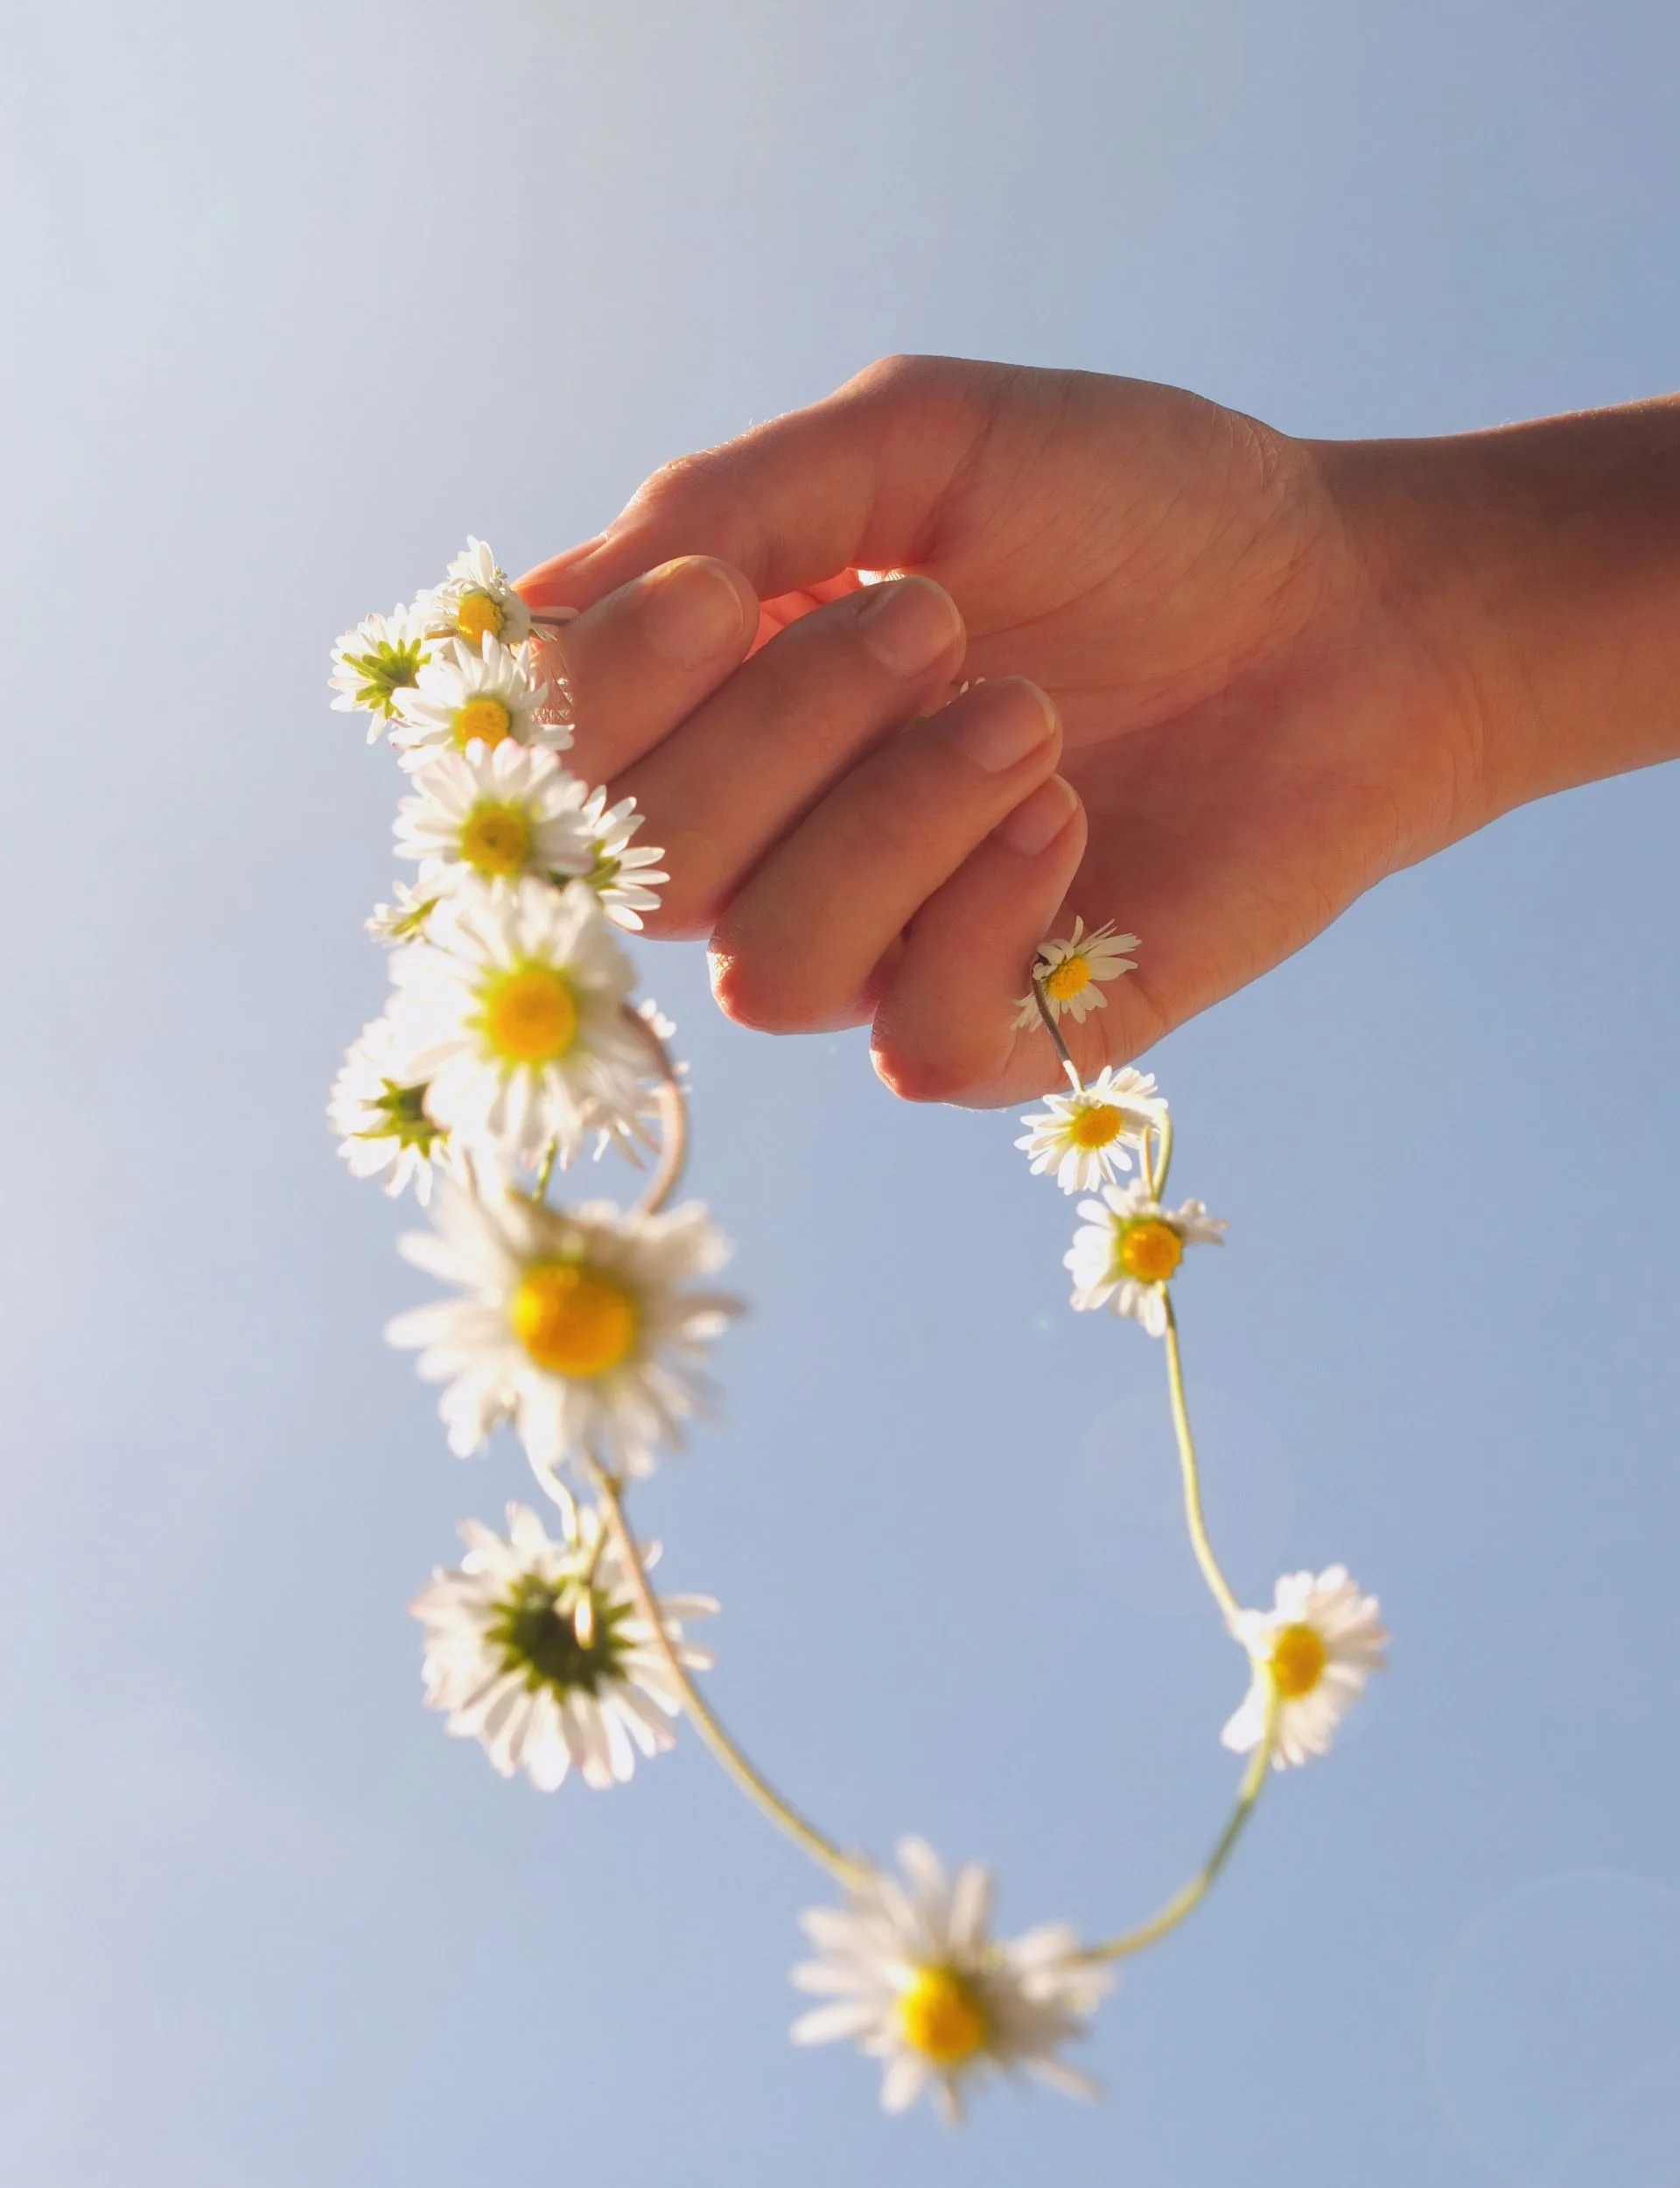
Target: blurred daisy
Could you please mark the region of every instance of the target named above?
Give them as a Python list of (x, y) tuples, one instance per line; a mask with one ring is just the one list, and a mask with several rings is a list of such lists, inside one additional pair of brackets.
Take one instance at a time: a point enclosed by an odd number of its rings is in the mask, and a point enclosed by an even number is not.
[(1125, 1186), (1102, 1187), (1101, 1198), (1080, 1203), (1077, 1212), (1088, 1222), (1077, 1231), (1064, 1263), (1074, 1280), (1071, 1303), (1081, 1311), (1108, 1306), (1117, 1315), (1137, 1318), (1152, 1336), (1165, 1335), (1166, 1286), (1179, 1267), (1189, 1243), (1222, 1243), (1226, 1224), (1208, 1215), (1203, 1203), (1191, 1199), (1172, 1212), (1162, 1208), (1142, 1179)]
[[(1073, 932), (1068, 939), (1040, 944), (1033, 969), (1033, 983), (1042, 985), (1051, 1018), (1059, 1021), (1064, 1013), (1079, 1023), (1091, 1009), (1107, 1006), (1100, 986), (1136, 968), (1135, 960), (1123, 953), (1138, 947), (1139, 937), (1133, 934), (1116, 935), (1112, 921), (1089, 935), (1084, 932), (1082, 919), (1076, 917)], [(1031, 990), (1019, 1002), (1016, 1027), (1027, 1027), (1041, 1022), (1035, 994)]]
[(371, 916), (364, 923), (366, 931), (376, 939), (390, 943), (416, 940), (424, 934), (428, 918), (439, 899), (435, 893), (417, 891), (399, 880), (393, 884), (396, 903), (376, 905)]
[(399, 1315), (386, 1332), (393, 1344), (422, 1350), (418, 1370), (426, 1379), (450, 1383), (439, 1406), (457, 1455), (471, 1455), (500, 1420), (513, 1420), (534, 1465), (546, 1482), (560, 1462), (583, 1451), (633, 1476), (650, 1472), (660, 1443), (681, 1444), (682, 1425), (705, 1396), (695, 1365), (704, 1347), (739, 1308), (731, 1296), (690, 1284), (721, 1266), (728, 1250), (697, 1202), (658, 1216), (620, 1211), (604, 1202), (561, 1211), (504, 1189), (478, 1198), (446, 1183), (435, 1196), (435, 1231), (407, 1235), (399, 1248), (414, 1265), (461, 1288), (463, 1295)]
[(397, 720), (391, 733), (402, 765), (410, 771), (426, 766), (449, 750), (465, 751), (475, 740), (493, 748), (509, 738), (521, 744), (564, 750), (571, 741), (570, 728), (544, 717), (548, 684), (536, 683), (521, 654), (486, 636), (480, 651), (458, 640), (440, 641), (413, 690), (399, 695)]
[(437, 635), (459, 637), (475, 652), (486, 636), (511, 648), (522, 642), (531, 633), (531, 613), (494, 558), (487, 544), (470, 536), (466, 548), (450, 563), (444, 583), (422, 593), (415, 607), (430, 630)]
[(328, 1098), (329, 1127), (341, 1137), (338, 1151), (356, 1177), (385, 1175), (385, 1192), (395, 1197), (411, 1182), (421, 1205), (429, 1202), (434, 1167), (451, 1161), (448, 1137), (426, 1112), (427, 1084), (412, 1073), (402, 1054), (390, 1020), (382, 1017), (369, 1023), (349, 1048)]
[(564, 1164), (578, 1152), (590, 1131), (616, 1116), (634, 1116), (643, 1105), (639, 1085), (650, 1064), (645, 1039), (625, 1011), (634, 973), (592, 893), (577, 881), (560, 891), (530, 876), (494, 890), (474, 874), (447, 894), (428, 919), (424, 938), (399, 952), (391, 966), (397, 993), (392, 1010), (416, 1072), (431, 1082), (427, 1103), (434, 1118), (469, 1145), (487, 1140), (511, 1161), (536, 1163), (552, 1140)]
[(397, 855), (419, 861), (421, 880), (437, 888), (451, 888), (471, 874), (489, 884), (512, 882), (525, 874), (586, 877), (592, 863), (592, 845), (579, 824), (578, 810), (584, 789), (550, 752), (527, 747), (508, 737), (493, 747), (476, 744), (465, 752), (448, 752), (417, 771), (413, 777), (415, 794), (400, 802), (396, 825)]
[(1130, 1068), (1106, 1067), (1080, 1093), (1046, 1096), (1045, 1110), (1022, 1116), (1027, 1133), (1013, 1144), (1028, 1154), (1031, 1170), (1035, 1175), (1053, 1170), (1063, 1192), (1092, 1191), (1130, 1168), (1129, 1147), (1140, 1144), (1166, 1115), (1166, 1103), (1154, 1092), (1155, 1077)]
[(1303, 1570), (1278, 1580), (1272, 1610), (1241, 1612), (1235, 1631), (1250, 1654), (1253, 1677), (1249, 1694), (1222, 1732), (1223, 1745), (1239, 1753), (1251, 1752), (1264, 1736), (1270, 1692), (1274, 1682), (1280, 1708), (1272, 1764), (1280, 1770), (1328, 1752), (1334, 1730), (1352, 1703), (1363, 1694), (1371, 1671), (1385, 1667), (1388, 1634), (1381, 1622), (1377, 1598), (1362, 1595), (1344, 1567), (1336, 1564), (1316, 1576)]
[(368, 735), (370, 745), (386, 733), (398, 714), (402, 694), (413, 690), (431, 654), (426, 644), (425, 624), (409, 608), (399, 604), (388, 617), (374, 613), (337, 641), (332, 649), (332, 672), (329, 680), (337, 695), (331, 704), (336, 711), (367, 711), (372, 718)]
[[(410, 1608), (425, 1630), (424, 1677), (427, 1705), (448, 1712), (448, 1732), (480, 1740), (497, 1771), (509, 1778), (522, 1768), (539, 1791), (555, 1791), (574, 1767), (588, 1785), (602, 1790), (633, 1776), (636, 1749), (648, 1757), (676, 1744), (669, 1722), (682, 1710), (681, 1691), (634, 1600), (617, 1546), (605, 1535), (602, 1514), (592, 1506), (582, 1510), (561, 1490), (562, 1538), (551, 1539), (536, 1514), (517, 1504), (508, 1505), (506, 1538), (472, 1520), (460, 1528), (468, 1549), (458, 1568), (439, 1569)], [(682, 1622), (718, 1609), (710, 1598), (685, 1595), (659, 1601), (660, 1623), (682, 1665), (708, 1668), (712, 1657), (683, 1639)], [(648, 1543), (640, 1553), (645, 1568), (656, 1564), (660, 1546)]]
[(1064, 1925), (1046, 1925), (1005, 1943), (989, 1937), (990, 1885), (984, 1868), (970, 1863), (949, 1882), (934, 1850), (918, 1838), (906, 1838), (897, 1850), (906, 1883), (876, 1871), (852, 1889), (847, 1908), (809, 1911), (801, 1923), (822, 1957), (795, 1967), (794, 1985), (830, 1999), (793, 2024), (796, 2044), (851, 2038), (870, 2056), (883, 2059), (882, 2104), (888, 2112), (903, 2111), (927, 2088), (948, 2121), (959, 2120), (968, 2085), (990, 2070), (1024, 2069), (1068, 2094), (1093, 2097), (1099, 2087), (1058, 2057), (1061, 2044), (1085, 2034), (1085, 2019), (1114, 1985), (1110, 1971), (1083, 1958), (1075, 1933)]
[(575, 823), (588, 848), (590, 863), (582, 876), (598, 897), (608, 917), (626, 929), (640, 930), (643, 924), (640, 913), (659, 907), (658, 886), (668, 881), (669, 874), (657, 866), (665, 852), (654, 847), (632, 848), (630, 840), (644, 822), (633, 797), (627, 797), (608, 809), (606, 789), (598, 787), (579, 799)]

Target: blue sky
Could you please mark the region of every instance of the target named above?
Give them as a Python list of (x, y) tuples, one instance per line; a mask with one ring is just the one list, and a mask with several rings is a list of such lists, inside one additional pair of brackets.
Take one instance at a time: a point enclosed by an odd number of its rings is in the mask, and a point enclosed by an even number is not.
[[(1152, 1059), (1180, 1112), (1181, 1179), (1233, 1224), (1185, 1287), (1186, 1344), (1238, 1584), (1343, 1557), (1385, 1601), (1396, 1668), (1333, 1761), (1277, 1785), (1215, 1902), (1128, 1979), (1090, 2047), (1107, 2105), (995, 2096), (964, 2137), (881, 2118), (862, 2061), (788, 2051), (794, 1911), (827, 1893), (687, 1745), (609, 1799), (506, 1785), (420, 1708), (409, 1598), (465, 1517), (523, 1493), (516, 1450), (458, 1463), (382, 1322), (425, 1290), (390, 1251), (405, 1218), (335, 1164), (319, 1110), (337, 1055), (382, 993), (360, 919), (388, 886), (392, 768), (325, 705), (326, 647), (342, 625), (430, 579), (472, 529), (515, 569), (598, 529), (654, 464), (822, 392), (879, 353), (926, 348), (1168, 378), (1314, 435), (1449, 431), (1674, 384), (1676, 18), (1649, 5), (153, 5), (18, 0), (6, 14), (0, 433), (14, 664), (0, 1300), (4, 1618), (0, 2103), (10, 2177), (67, 2188), (447, 2188), (608, 2169), (626, 2181), (1005, 2184), (1053, 2173), (1180, 2188), (1359, 2181), (1363, 2188), (1676, 2188), (1680, 2180), (1680, 1902), (1675, 1747), (1674, 771), (1536, 806), (1377, 891), (1300, 957), (1166, 1042)], [(646, 1496), (673, 1582), (719, 1595), (718, 1700), (780, 1778), (840, 1834), (884, 1849), (905, 1828), (998, 1865), (1005, 1922), (1127, 1923), (1177, 1883), (1224, 1811), (1233, 1665), (1159, 1521), (1159, 1357), (1139, 1333), (1065, 1311), (1065, 1206), (1022, 1172), (1009, 1119), (895, 1107), (855, 1038), (771, 1042), (716, 1019), (694, 950), (649, 948), (645, 975), (695, 1062), (697, 1162), (756, 1309), (722, 1356), (729, 1420)]]

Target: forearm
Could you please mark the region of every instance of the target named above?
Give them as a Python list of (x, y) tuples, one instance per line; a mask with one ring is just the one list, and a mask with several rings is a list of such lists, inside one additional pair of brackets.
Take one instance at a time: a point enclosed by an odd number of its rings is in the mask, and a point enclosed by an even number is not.
[(1390, 606), (1412, 626), (1461, 696), (1466, 728), (1466, 795), (1486, 808), (1466, 817), (1472, 826), (1534, 797), (1680, 754), (1680, 396), (1437, 440), (1319, 444), (1313, 450), (1362, 559)]

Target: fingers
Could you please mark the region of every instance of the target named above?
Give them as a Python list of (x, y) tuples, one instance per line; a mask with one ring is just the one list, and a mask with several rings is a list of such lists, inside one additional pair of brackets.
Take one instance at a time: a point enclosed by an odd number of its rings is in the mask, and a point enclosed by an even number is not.
[(812, 613), (764, 647), (677, 730), (613, 781), (613, 794), (630, 793), (648, 817), (646, 834), (663, 846), (674, 877), (649, 929), (660, 935), (710, 932), (747, 874), (863, 756), (946, 691), (961, 662), (965, 641), (961, 620), (948, 593), (924, 579), (908, 579), (856, 593)]
[(745, 657), (759, 629), (759, 600), (740, 572), (724, 563), (696, 555), (666, 562), (618, 589), (556, 633), (543, 634), (544, 674), (552, 674), (555, 661), (564, 671), (575, 730), (574, 766), (592, 782), (609, 782), (709, 698)]
[(760, 599), (774, 597), (831, 579), (847, 568), (893, 569), (923, 559), (921, 535), (928, 515), (961, 468), (984, 422), (974, 368), (936, 359), (892, 359), (876, 365), (820, 403), (769, 423), (718, 448), (680, 459), (653, 475), (605, 536), (542, 565), (521, 581), (520, 590), (535, 606), (589, 607), (626, 580), (677, 555), (714, 556), (741, 569)]
[[(773, 1031), (808, 1031), (853, 1021), (877, 972), (906, 928), (975, 851), (1050, 775), (1060, 752), (1061, 730), (1054, 705), (1039, 687), (1019, 678), (977, 687), (863, 760), (771, 852), (729, 904), (712, 937), (713, 985), (721, 1005), (738, 1021)], [(1059, 792), (1057, 833), (1071, 816), (1071, 799)]]
[(1088, 826), (1076, 795), (1060, 776), (1052, 776), (1021, 803), (959, 867), (918, 913), (875, 1014), (873, 1044), (875, 1069), (890, 1089), (905, 1098), (991, 1105), (1040, 1091), (1051, 1082), (1055, 1062), (1042, 1028), (1017, 1033), (1014, 1025), (1038, 944), (1052, 929), (1084, 852)]

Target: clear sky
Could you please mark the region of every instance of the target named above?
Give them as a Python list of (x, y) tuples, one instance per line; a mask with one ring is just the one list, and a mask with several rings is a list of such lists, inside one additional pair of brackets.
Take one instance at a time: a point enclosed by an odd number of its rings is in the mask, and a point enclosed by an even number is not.
[[(459, 1463), (382, 1322), (428, 1291), (390, 1251), (405, 1218), (335, 1162), (320, 1111), (337, 1055), (382, 992), (360, 920), (388, 886), (393, 766), (326, 703), (332, 635), (434, 576), (472, 529), (515, 570), (598, 528), (655, 462), (820, 394), (883, 351), (927, 348), (1168, 378), (1312, 434), (1434, 432), (1664, 390), (1676, 380), (1680, 16), (1665, 5), (1508, 0), (640, 4), (10, 0), (0, 88), (0, 471), (10, 657), (0, 1284), (0, 2176), (30, 2188), (481, 2188), (500, 2180), (854, 2188), (1080, 2179), (1158, 2188), (1677, 2188), (1680, 2132), (1674, 859), (1680, 776), (1654, 772), (1532, 809), (1373, 894), (1323, 940), (1152, 1057), (1179, 1110), (1181, 1180), (1233, 1226), (1185, 1281), (1186, 1347), (1240, 1585), (1342, 1557), (1384, 1598), (1396, 1668), (1332, 1761), (1278, 1783), (1211, 1907), (1130, 1974), (1089, 2047), (1106, 2105), (996, 2093), (962, 2138), (877, 2112), (873, 2070), (849, 2052), (789, 2051), (795, 1911), (830, 1890), (746, 1811), (691, 1742), (608, 1798), (506, 1785), (420, 1707), (410, 1596), (465, 1517), (524, 1492), (516, 1449)], [(694, 950), (645, 953), (695, 1069), (697, 1163), (757, 1311), (722, 1354), (729, 1420), (645, 1497), (673, 1584), (720, 1595), (715, 1696), (745, 1737), (837, 1833), (883, 1850), (905, 1828), (998, 1865), (1004, 1924), (1135, 1920), (1200, 1856), (1235, 1778), (1216, 1742), (1236, 1671), (1164, 1524), (1158, 1351), (1138, 1330), (1065, 1308), (1066, 1205), (1023, 1172), (1010, 1119), (895, 1107), (856, 1039), (772, 1042), (718, 1020)]]

